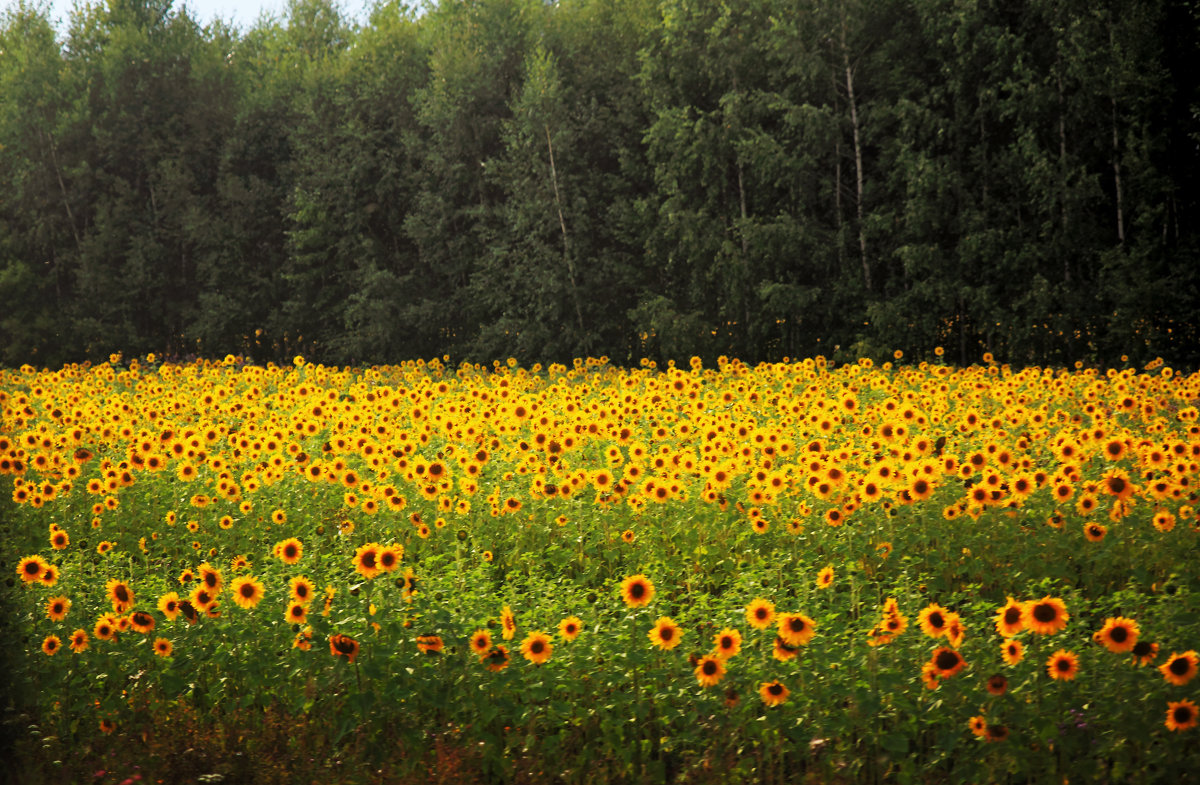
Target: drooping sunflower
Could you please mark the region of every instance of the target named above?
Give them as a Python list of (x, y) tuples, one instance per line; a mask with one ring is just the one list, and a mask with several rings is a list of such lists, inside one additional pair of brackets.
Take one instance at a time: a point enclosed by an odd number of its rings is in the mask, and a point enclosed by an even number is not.
[(564, 641), (572, 641), (579, 637), (579, 633), (583, 631), (583, 620), (577, 616), (569, 616), (558, 623), (558, 633)]
[(759, 688), (759, 694), (764, 704), (770, 707), (780, 705), (786, 701), (790, 692), (787, 687), (782, 684), (778, 681), (762, 682)]
[(437, 655), (442, 653), (444, 646), (444, 642), (440, 636), (431, 634), (417, 636), (416, 641), (417, 649), (428, 655)]
[(1064, 603), (1061, 599), (1047, 596), (1040, 600), (1028, 601), (1025, 605), (1025, 612), (1026, 626), (1031, 632), (1048, 635), (1054, 634), (1065, 629), (1069, 616)]
[(509, 606), (505, 605), (502, 610), (501, 615), (502, 636), (504, 640), (512, 640), (515, 634), (517, 627), (514, 614)]
[(700, 685), (706, 687), (713, 686), (720, 682), (726, 673), (725, 667), (721, 659), (714, 655), (705, 655), (698, 660), (694, 668), (694, 674)]
[(89, 639), (85, 630), (81, 629), (76, 629), (71, 636), (69, 645), (72, 651), (76, 653), (80, 653), (86, 650), (89, 646)]
[(52, 621), (62, 621), (67, 614), (71, 606), (71, 600), (65, 596), (50, 597), (47, 603), (47, 618)]
[(935, 639), (946, 635), (949, 611), (940, 605), (933, 603), (920, 611), (918, 615), (918, 623), (923, 633)]
[(509, 653), (507, 647), (503, 645), (498, 645), (492, 649), (485, 655), (481, 659), (487, 669), (492, 672), (497, 672), (501, 671), (509, 665)]
[(155, 620), (150, 614), (144, 611), (135, 611), (129, 615), (129, 619), (130, 627), (136, 632), (143, 634), (151, 632), (155, 626)]
[(336, 633), (330, 637), (329, 642), (331, 655), (335, 657), (345, 657), (349, 663), (354, 663), (360, 649), (359, 643), (354, 638), (340, 633)]
[(921, 674), (922, 682), (926, 689), (935, 690), (940, 687), (941, 681), (936, 665), (931, 661), (927, 661), (922, 665)]
[(628, 607), (635, 608), (648, 605), (656, 592), (653, 584), (644, 574), (637, 574), (624, 579), (621, 584), (621, 593), (623, 601)]
[(303, 543), (297, 538), (293, 537), (284, 540), (276, 544), (274, 551), (276, 556), (287, 565), (294, 565), (299, 562), (303, 554)]
[(1013, 637), (1024, 629), (1025, 624), (1023, 612), (1024, 607), (1022, 603), (1018, 602), (1013, 597), (1008, 597), (1005, 605), (997, 612), (994, 623), (997, 633), (1003, 637)]
[(661, 649), (668, 650), (675, 648), (682, 640), (681, 630), (673, 620), (665, 616), (658, 619), (653, 628), (648, 632), (648, 637), (652, 644)]
[(762, 630), (768, 628), (775, 618), (775, 612), (773, 603), (761, 598), (756, 598), (750, 604), (746, 606), (745, 613), (747, 621), (752, 627)]
[(1200, 715), (1200, 710), (1195, 703), (1190, 700), (1184, 699), (1179, 701), (1169, 701), (1166, 717), (1166, 726), (1169, 730), (1180, 732), (1197, 726)]
[(1000, 742), (1006, 740), (1009, 734), (1007, 726), (998, 724), (988, 724), (985, 737), (988, 742)]
[(123, 613), (133, 605), (134, 601), (134, 594), (128, 584), (118, 579), (111, 579), (106, 582), (106, 593), (112, 604), (115, 613)]
[(954, 649), (947, 647), (939, 647), (933, 653), (929, 662), (933, 665), (939, 679), (949, 679), (965, 668), (967, 664), (963, 657)]
[(1173, 652), (1164, 664), (1158, 668), (1167, 681), (1177, 686), (1183, 686), (1194, 677), (1200, 664), (1200, 657), (1195, 650), (1190, 650), (1180, 654)]
[(816, 581), (816, 587), (819, 589), (826, 589), (833, 585), (834, 579), (834, 571), (832, 566), (827, 566), (819, 571)]
[(809, 617), (801, 613), (787, 613), (778, 615), (778, 634), (788, 646), (796, 647), (806, 645), (810, 642), (815, 633), (815, 622)]
[(1134, 664), (1139, 667), (1149, 665), (1157, 656), (1159, 649), (1158, 644), (1142, 640), (1135, 644), (1131, 651), (1134, 658)]
[(1046, 666), (1048, 675), (1054, 680), (1072, 680), (1079, 674), (1078, 657), (1065, 649), (1059, 649), (1047, 659)]
[(471, 650), (479, 657), (485, 657), (491, 651), (492, 645), (492, 640), (490, 632), (485, 629), (477, 629), (472, 635), (469, 642)]
[(1111, 652), (1116, 653), (1124, 653), (1131, 652), (1134, 648), (1140, 635), (1140, 628), (1135, 620), (1122, 617), (1111, 617), (1106, 620), (1104, 625), (1095, 635), (1095, 639)]
[(549, 660), (552, 654), (553, 647), (549, 636), (541, 632), (535, 631), (528, 634), (521, 644), (520, 649), (526, 659), (535, 664), (542, 664)]
[(158, 656), (165, 658), (171, 656), (173, 652), (173, 645), (171, 641), (165, 638), (159, 637), (154, 640), (154, 653)]
[(986, 686), (987, 691), (992, 695), (997, 696), (1003, 695), (1007, 690), (1008, 681), (1006, 677), (1001, 674), (995, 674), (988, 678)]
[(244, 609), (254, 608), (262, 599), (264, 594), (264, 585), (253, 576), (239, 576), (232, 581), (231, 590), (235, 604)]

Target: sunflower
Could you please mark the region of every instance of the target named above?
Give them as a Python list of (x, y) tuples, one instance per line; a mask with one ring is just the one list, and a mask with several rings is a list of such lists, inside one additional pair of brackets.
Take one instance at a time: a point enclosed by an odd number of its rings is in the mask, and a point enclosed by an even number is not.
[(128, 584), (117, 579), (110, 579), (106, 584), (106, 591), (115, 613), (122, 613), (129, 609), (134, 604), (134, 595)]
[(277, 543), (274, 549), (274, 555), (286, 564), (291, 565), (298, 563), (303, 553), (303, 544), (298, 538), (292, 537)]
[(1107, 527), (1095, 522), (1087, 522), (1083, 525), (1085, 536), (1090, 542), (1099, 542), (1103, 540), (1107, 533)]
[(444, 642), (440, 636), (429, 634), (416, 637), (416, 643), (418, 650), (428, 655), (437, 655), (442, 653), (444, 646)]
[(376, 577), (380, 572), (378, 561), (380, 546), (372, 541), (357, 548), (353, 559), (354, 569), (365, 578), (370, 579)]
[(1048, 675), (1054, 680), (1073, 680), (1077, 675), (1079, 670), (1077, 657), (1072, 653), (1063, 649), (1059, 649), (1047, 659), (1046, 666)]
[(931, 661), (927, 661), (922, 665), (921, 676), (922, 682), (926, 689), (933, 690), (938, 689), (941, 683), (936, 665)]
[(130, 627), (136, 632), (144, 634), (148, 633), (154, 629), (155, 625), (155, 620), (150, 614), (144, 611), (135, 611), (129, 615)]
[(168, 657), (172, 655), (173, 651), (173, 645), (171, 641), (161, 637), (155, 639), (153, 646), (155, 655), (162, 657)]
[(1069, 616), (1065, 606), (1061, 599), (1047, 596), (1040, 600), (1025, 603), (1025, 616), (1027, 628), (1033, 633), (1050, 635), (1065, 629)]
[(946, 635), (949, 611), (934, 602), (920, 611), (918, 615), (918, 621), (923, 633), (935, 639)]
[(669, 650), (675, 648), (682, 640), (681, 631), (677, 624), (668, 617), (661, 617), (656, 621), (655, 626), (648, 632), (648, 637), (652, 644), (663, 650)]
[(1136, 621), (1122, 617), (1111, 617), (1106, 620), (1104, 626), (1095, 634), (1094, 638), (1112, 653), (1126, 653), (1133, 650), (1140, 634), (1140, 629)]
[(995, 724), (988, 724), (985, 737), (988, 742), (1000, 742), (1006, 740), (1009, 734), (1007, 727), (1003, 725)]
[(115, 640), (117, 635), (117, 624), (115, 618), (112, 614), (105, 614), (96, 621), (93, 630), (94, 635), (99, 639), (104, 640)]
[(753, 627), (760, 630), (768, 628), (774, 620), (775, 612), (773, 603), (761, 598), (756, 598), (745, 608), (745, 615), (748, 623)]
[(934, 668), (939, 679), (947, 679), (957, 674), (966, 666), (966, 662), (956, 650), (948, 647), (939, 647), (933, 652), (930, 661)]
[(219, 595), (224, 585), (222, 574), (218, 569), (206, 563), (202, 563), (198, 569), (200, 583), (207, 588), (212, 594), (214, 598)]
[(1165, 725), (1170, 731), (1183, 731), (1197, 726), (1200, 712), (1196, 704), (1189, 700), (1169, 701)]
[(250, 609), (257, 605), (263, 597), (264, 591), (263, 584), (253, 576), (240, 576), (232, 581), (231, 591), (235, 603), (244, 609)]
[(833, 584), (834, 578), (834, 571), (832, 566), (825, 566), (818, 574), (816, 581), (816, 587), (819, 589), (824, 589), (828, 588)]
[(990, 695), (999, 696), (1006, 693), (1008, 684), (1007, 678), (1001, 674), (993, 674), (987, 681), (986, 688)]
[(70, 541), (68, 533), (62, 529), (56, 529), (50, 533), (50, 543), (52, 548), (56, 550), (62, 550), (68, 547)]
[(44, 638), (40, 649), (48, 656), (52, 656), (58, 652), (61, 647), (61, 639), (56, 635), (49, 635)]
[(1158, 668), (1166, 680), (1177, 686), (1182, 686), (1192, 679), (1197, 674), (1197, 669), (1200, 664), (1200, 656), (1193, 649), (1180, 654), (1172, 653), (1165, 663)]
[(1007, 665), (1014, 666), (1020, 662), (1024, 656), (1024, 647), (1021, 641), (1014, 639), (1008, 639), (1003, 642), (1001, 646), (1002, 657)]
[(552, 654), (553, 648), (549, 635), (535, 631), (528, 634), (521, 644), (520, 649), (524, 657), (531, 662), (539, 665), (549, 660)]
[(479, 657), (485, 657), (491, 651), (492, 645), (491, 633), (484, 629), (477, 629), (472, 635), (469, 642), (470, 648)]
[(811, 618), (801, 613), (787, 613), (778, 615), (778, 634), (785, 644), (795, 647), (808, 644), (815, 633), (815, 623)]
[(502, 608), (501, 616), (502, 636), (504, 640), (512, 640), (515, 635), (517, 627), (514, 615), (510, 607), (506, 605)]
[(715, 654), (722, 659), (726, 660), (738, 654), (741, 648), (742, 637), (739, 631), (734, 628), (724, 628), (714, 637)]
[(211, 607), (215, 606), (217, 601), (213, 593), (202, 585), (198, 585), (190, 594), (190, 603), (199, 611), (207, 612)]
[(968, 724), (972, 734), (977, 737), (982, 738), (986, 736), (987, 730), (987, 725), (986, 718), (980, 715), (970, 718)]
[(105, 734), (110, 734), (114, 732), (116, 728), (116, 724), (113, 720), (106, 718), (99, 719), (99, 730)]
[(782, 661), (787, 661), (795, 658), (799, 651), (799, 647), (790, 645), (785, 642), (782, 637), (777, 635), (774, 640), (772, 656), (777, 660)]
[(629, 607), (633, 608), (645, 606), (652, 600), (655, 590), (652, 582), (645, 575), (639, 574), (625, 578), (621, 585), (621, 592), (624, 603)]
[(198, 614), (196, 609), (190, 601), (185, 599), (179, 601), (178, 606), (179, 611), (187, 620), (191, 624), (197, 623), (198, 619)]
[(33, 555), (21, 559), (17, 567), (17, 573), (25, 583), (31, 583), (38, 582), (49, 565), (40, 555)]
[(760, 683), (759, 694), (763, 702), (768, 706), (776, 706), (781, 704), (787, 700), (790, 691), (784, 685), (777, 681)]
[(85, 630), (81, 629), (77, 629), (71, 634), (69, 646), (74, 653), (80, 653), (86, 650), (89, 646), (89, 639)]
[(1136, 643), (1131, 651), (1134, 657), (1134, 664), (1138, 666), (1144, 666), (1150, 664), (1157, 656), (1159, 648), (1157, 643), (1151, 643), (1143, 640)]
[(290, 624), (304, 624), (307, 620), (308, 605), (294, 600), (288, 603), (285, 613), (285, 621)]
[(725, 666), (720, 658), (714, 655), (706, 655), (699, 658), (694, 668), (694, 674), (701, 686), (707, 687), (715, 685), (721, 681), (726, 672)]
[(1023, 611), (1024, 605), (1009, 596), (1005, 605), (997, 612), (994, 623), (997, 633), (1004, 637), (1011, 637), (1021, 632), (1025, 625)]
[(65, 596), (50, 597), (47, 603), (47, 618), (52, 621), (62, 621), (67, 614), (72, 604), (69, 598)]
[(575, 616), (571, 616), (564, 619), (560, 622), (558, 627), (560, 636), (567, 641), (572, 641), (576, 639), (582, 630), (583, 626), (582, 620)]
[(509, 653), (507, 647), (503, 645), (498, 645), (481, 658), (481, 660), (489, 671), (494, 672), (499, 672), (508, 666), (509, 662)]
[(353, 663), (359, 652), (359, 643), (353, 638), (343, 634), (338, 633), (331, 636), (329, 640), (331, 655), (335, 657), (345, 657), (349, 663)]
[(289, 580), (289, 590), (290, 598), (295, 602), (307, 605), (312, 601), (315, 593), (315, 585), (306, 576), (295, 576)]
[(392, 544), (382, 546), (378, 555), (378, 565), (381, 570), (385, 572), (392, 572), (398, 567), (404, 553), (404, 548), (402, 544)]

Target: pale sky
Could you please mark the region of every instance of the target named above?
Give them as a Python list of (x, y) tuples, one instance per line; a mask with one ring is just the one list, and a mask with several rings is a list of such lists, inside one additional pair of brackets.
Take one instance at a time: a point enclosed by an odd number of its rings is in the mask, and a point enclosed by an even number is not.
[[(204, 26), (216, 18), (226, 20), (243, 29), (249, 28), (262, 12), (272, 13), (283, 18), (288, 0), (174, 0), (173, 7), (177, 9), (186, 4), (194, 17)], [(353, 22), (365, 25), (372, 4), (371, 0), (341, 0), (338, 4), (345, 15)], [(60, 31), (64, 29), (75, 0), (51, 0), (51, 19)], [(16, 4), (16, 0), (0, 0), (0, 7), (7, 8)], [(86, 0), (86, 4), (95, 6), (104, 0)]]

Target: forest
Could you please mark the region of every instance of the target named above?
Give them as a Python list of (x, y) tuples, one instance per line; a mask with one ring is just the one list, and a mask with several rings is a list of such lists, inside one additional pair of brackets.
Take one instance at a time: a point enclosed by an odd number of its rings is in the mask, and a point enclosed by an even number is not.
[(727, 355), (750, 361), (822, 355), (838, 361), (893, 355), (969, 364), (985, 355), (1013, 364), (1140, 365), (1158, 358), (1193, 368), (1200, 360), (1200, 214), (1200, 73), (1186, 65), (1200, 47), (1200, 4), (1191, 0), (524, 0), (441, 0), (418, 6), (381, 1), (360, 26), (329, 0), (291, 0), (285, 13), (244, 27), (200, 22), (172, 0), (118, 0), (82, 5), (58, 27), (43, 4), (20, 0), (0, 18), (0, 364), (48, 366), (154, 352), (165, 358), (239, 356), (259, 362), (387, 363), (438, 356), (549, 362), (604, 355), (614, 362)]

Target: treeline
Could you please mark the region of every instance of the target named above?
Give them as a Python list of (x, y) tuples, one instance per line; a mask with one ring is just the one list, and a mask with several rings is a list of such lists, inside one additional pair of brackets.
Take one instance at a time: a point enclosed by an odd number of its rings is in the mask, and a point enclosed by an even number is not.
[(974, 362), (985, 352), (1014, 363), (1200, 361), (1200, 152), (1200, 75), (1191, 67), (1200, 39), (1200, 5), (1192, 0), (565, 0), (445, 0), (419, 10), (381, 2), (363, 27), (350, 24), (331, 0), (292, 0), (283, 19), (264, 18), (244, 31), (219, 23), (203, 26), (168, 0), (113, 0), (84, 8), (58, 33), (43, 8), (21, 2), (0, 17), (0, 363), (49, 365), (125, 352), (287, 359), (297, 353), (327, 363), (384, 362), (420, 357), (562, 361), (577, 356), (776, 359), (783, 356), (880, 357), (897, 347), (920, 359), (942, 345), (948, 361)]

